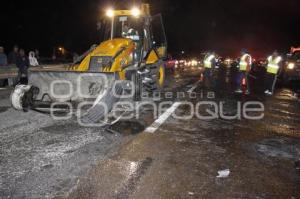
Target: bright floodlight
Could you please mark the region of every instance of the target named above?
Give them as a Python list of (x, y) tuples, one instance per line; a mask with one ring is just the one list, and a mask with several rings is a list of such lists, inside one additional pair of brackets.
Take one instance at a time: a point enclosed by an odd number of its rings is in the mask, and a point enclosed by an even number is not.
[(293, 63), (289, 63), (287, 68), (291, 70), (293, 70), (295, 66), (295, 64)]
[(139, 9), (137, 8), (133, 8), (131, 11), (132, 15), (136, 17), (138, 17), (141, 13)]
[(114, 15), (114, 11), (111, 9), (109, 9), (106, 11), (106, 15), (109, 17), (113, 17)]

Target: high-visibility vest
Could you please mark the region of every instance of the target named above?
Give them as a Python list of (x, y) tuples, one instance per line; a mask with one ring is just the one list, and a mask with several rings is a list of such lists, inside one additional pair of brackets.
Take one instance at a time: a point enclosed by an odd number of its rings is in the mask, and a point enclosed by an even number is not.
[(206, 57), (204, 61), (204, 67), (207, 68), (212, 68), (212, 60), (216, 57), (214, 55), (210, 55)]
[(267, 72), (273, 74), (277, 74), (279, 70), (280, 67), (279, 64), (282, 59), (280, 56), (275, 57), (271, 56), (269, 56), (268, 59)]
[[(249, 54), (244, 54), (241, 58), (239, 64), (239, 70), (242, 71), (246, 71), (250, 69), (251, 63), (252, 62), (251, 57)], [(247, 58), (249, 58), (249, 60), (247, 63)]]

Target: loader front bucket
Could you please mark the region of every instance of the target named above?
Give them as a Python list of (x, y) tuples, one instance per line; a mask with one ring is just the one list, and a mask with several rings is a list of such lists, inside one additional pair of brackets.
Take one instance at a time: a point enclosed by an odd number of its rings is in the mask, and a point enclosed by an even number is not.
[[(84, 113), (80, 112), (81, 122), (86, 123), (96, 123), (108, 114), (112, 109), (114, 104), (119, 100), (123, 90), (122, 84), (120, 82), (116, 83), (119, 78), (118, 73), (83, 72), (67, 71), (31, 71), (29, 75), (29, 85), (36, 90), (33, 101), (36, 105), (42, 102), (50, 102), (50, 105), (54, 103), (58, 105), (68, 103), (76, 105), (75, 109), (79, 108), (88, 107)], [(37, 109), (39, 107), (33, 106)]]
[(82, 101), (86, 99), (90, 99), (97, 98), (98, 94), (106, 88), (110, 87), (114, 81), (119, 79), (117, 73), (106, 73), (84, 72), (62, 71), (35, 71), (29, 73), (29, 82), (28, 84), (39, 89), (39, 92), (36, 99), (40, 99), (46, 94), (50, 98), (52, 102), (74, 101), (78, 102)]

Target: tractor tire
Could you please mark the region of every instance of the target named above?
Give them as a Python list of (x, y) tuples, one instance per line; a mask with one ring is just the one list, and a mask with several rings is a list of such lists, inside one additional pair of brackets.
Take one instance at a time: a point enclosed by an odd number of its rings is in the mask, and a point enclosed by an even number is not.
[(101, 99), (97, 99), (98, 102), (95, 102), (95, 103), (92, 107), (87, 110), (87, 112), (80, 117), (80, 121), (84, 124), (88, 125), (99, 124), (105, 124), (105, 120), (107, 115), (112, 111), (114, 104), (118, 102), (123, 92), (123, 88), (122, 85), (113, 83), (111, 87), (107, 88), (104, 92), (103, 96), (101, 96)]
[(133, 100), (135, 101), (139, 101), (141, 100), (142, 84), (142, 80), (140, 75), (136, 72), (134, 74), (133, 72), (131, 79), (132, 77), (131, 81), (133, 82), (134, 87), (133, 90), (134, 88), (134, 93)]
[(147, 92), (154, 92), (160, 90), (164, 87), (165, 79), (165, 70), (164, 65), (159, 65), (158, 67), (152, 68), (151, 68), (149, 73), (148, 73), (146, 77), (148, 80), (147, 82), (143, 84), (143, 89)]

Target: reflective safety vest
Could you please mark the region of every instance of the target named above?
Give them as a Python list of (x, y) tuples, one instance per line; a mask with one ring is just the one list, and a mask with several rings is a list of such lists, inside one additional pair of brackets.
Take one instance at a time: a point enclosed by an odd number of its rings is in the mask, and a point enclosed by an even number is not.
[(209, 56), (205, 58), (204, 63), (204, 67), (207, 68), (212, 68), (212, 60), (216, 57), (213, 55), (209, 55)]
[[(252, 62), (252, 59), (250, 55), (248, 54), (244, 54), (241, 58), (239, 64), (239, 70), (241, 71), (245, 71), (249, 70)], [(248, 62), (247, 63), (247, 58), (249, 58)]]
[(277, 74), (279, 70), (280, 67), (279, 64), (282, 59), (280, 56), (275, 57), (271, 56), (269, 56), (268, 59), (267, 72), (273, 74)]

